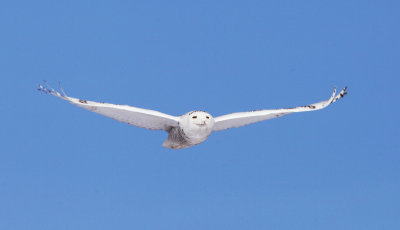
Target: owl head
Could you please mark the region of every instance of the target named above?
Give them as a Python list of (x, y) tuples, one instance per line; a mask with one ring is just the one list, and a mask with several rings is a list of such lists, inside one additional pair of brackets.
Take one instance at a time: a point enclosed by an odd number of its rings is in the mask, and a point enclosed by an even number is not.
[(183, 124), (184, 126), (193, 130), (209, 130), (211, 131), (214, 124), (214, 119), (210, 114), (203, 111), (192, 111), (184, 115), (184, 119), (182, 119)]

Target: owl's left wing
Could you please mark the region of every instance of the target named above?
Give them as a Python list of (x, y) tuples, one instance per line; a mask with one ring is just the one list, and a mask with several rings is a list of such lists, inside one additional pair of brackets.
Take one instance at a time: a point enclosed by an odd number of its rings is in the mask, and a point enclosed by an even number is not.
[(247, 112), (241, 112), (229, 114), (221, 116), (215, 118), (215, 123), (212, 131), (219, 131), (224, 130), (235, 127), (235, 128), (247, 125), (253, 123), (279, 117), (292, 113), (297, 112), (304, 112), (318, 110), (322, 109), (335, 102), (339, 99), (345, 96), (347, 93), (346, 91), (347, 87), (346, 87), (336, 96), (336, 87), (334, 90), (331, 97), (328, 100), (308, 105), (291, 108), (280, 109), (266, 110), (262, 110)]
[(152, 110), (144, 109), (126, 105), (119, 105), (107, 103), (102, 103), (80, 99), (75, 98), (66, 96), (62, 90), (62, 94), (56, 91), (50, 87), (47, 88), (39, 84), (38, 90), (51, 94), (67, 101), (75, 105), (80, 107), (111, 118), (121, 122), (127, 123), (131, 125), (143, 128), (155, 130), (164, 130), (168, 131), (172, 127), (178, 126), (179, 117), (173, 116), (156, 111)]

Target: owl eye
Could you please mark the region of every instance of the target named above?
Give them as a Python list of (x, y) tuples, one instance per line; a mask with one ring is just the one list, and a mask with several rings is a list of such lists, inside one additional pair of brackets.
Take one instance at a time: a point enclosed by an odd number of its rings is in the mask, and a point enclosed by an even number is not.
[(196, 119), (198, 117), (196, 116), (192, 116), (193, 119)]

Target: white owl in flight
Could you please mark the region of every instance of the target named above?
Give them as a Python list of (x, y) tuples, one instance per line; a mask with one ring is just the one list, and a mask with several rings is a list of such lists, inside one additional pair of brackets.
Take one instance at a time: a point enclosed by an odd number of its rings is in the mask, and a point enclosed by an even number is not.
[(127, 105), (122, 105), (103, 103), (68, 97), (61, 88), (61, 94), (47, 85), (47, 88), (39, 84), (38, 90), (51, 94), (83, 108), (131, 125), (143, 128), (155, 130), (164, 130), (169, 134), (162, 146), (172, 149), (180, 149), (185, 148), (202, 143), (207, 139), (212, 132), (224, 130), (235, 127), (235, 128), (257, 122), (279, 117), (296, 112), (302, 112), (318, 110), (322, 109), (335, 102), (347, 94), (346, 87), (336, 96), (336, 87), (328, 100), (304, 106), (289, 108), (233, 113), (213, 118), (209, 113), (202, 111), (191, 111), (181, 116), (174, 116), (162, 113), (157, 111), (139, 108)]

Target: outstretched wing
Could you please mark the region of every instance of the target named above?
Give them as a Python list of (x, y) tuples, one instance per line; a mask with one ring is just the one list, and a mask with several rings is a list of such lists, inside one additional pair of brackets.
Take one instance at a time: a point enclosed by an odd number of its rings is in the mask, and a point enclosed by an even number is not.
[(127, 123), (131, 125), (143, 128), (155, 130), (167, 130), (171, 127), (178, 126), (178, 117), (173, 116), (169, 115), (156, 111), (139, 108), (126, 105), (120, 105), (90, 101), (69, 97), (61, 90), (62, 94), (56, 91), (50, 87), (47, 88), (39, 84), (38, 90), (51, 94), (67, 101), (73, 104), (83, 108), (94, 112), (111, 118), (121, 122)]
[(257, 122), (274, 118), (281, 117), (281, 116), (296, 112), (302, 112), (318, 110), (322, 109), (335, 102), (339, 99), (345, 96), (347, 93), (346, 91), (347, 87), (346, 87), (336, 96), (336, 87), (334, 90), (332, 96), (328, 100), (304, 106), (297, 107), (293, 108), (277, 109), (271, 110), (262, 110), (247, 112), (242, 112), (229, 114), (221, 116), (215, 118), (215, 123), (212, 131), (219, 131), (224, 130), (235, 127), (235, 128)]

